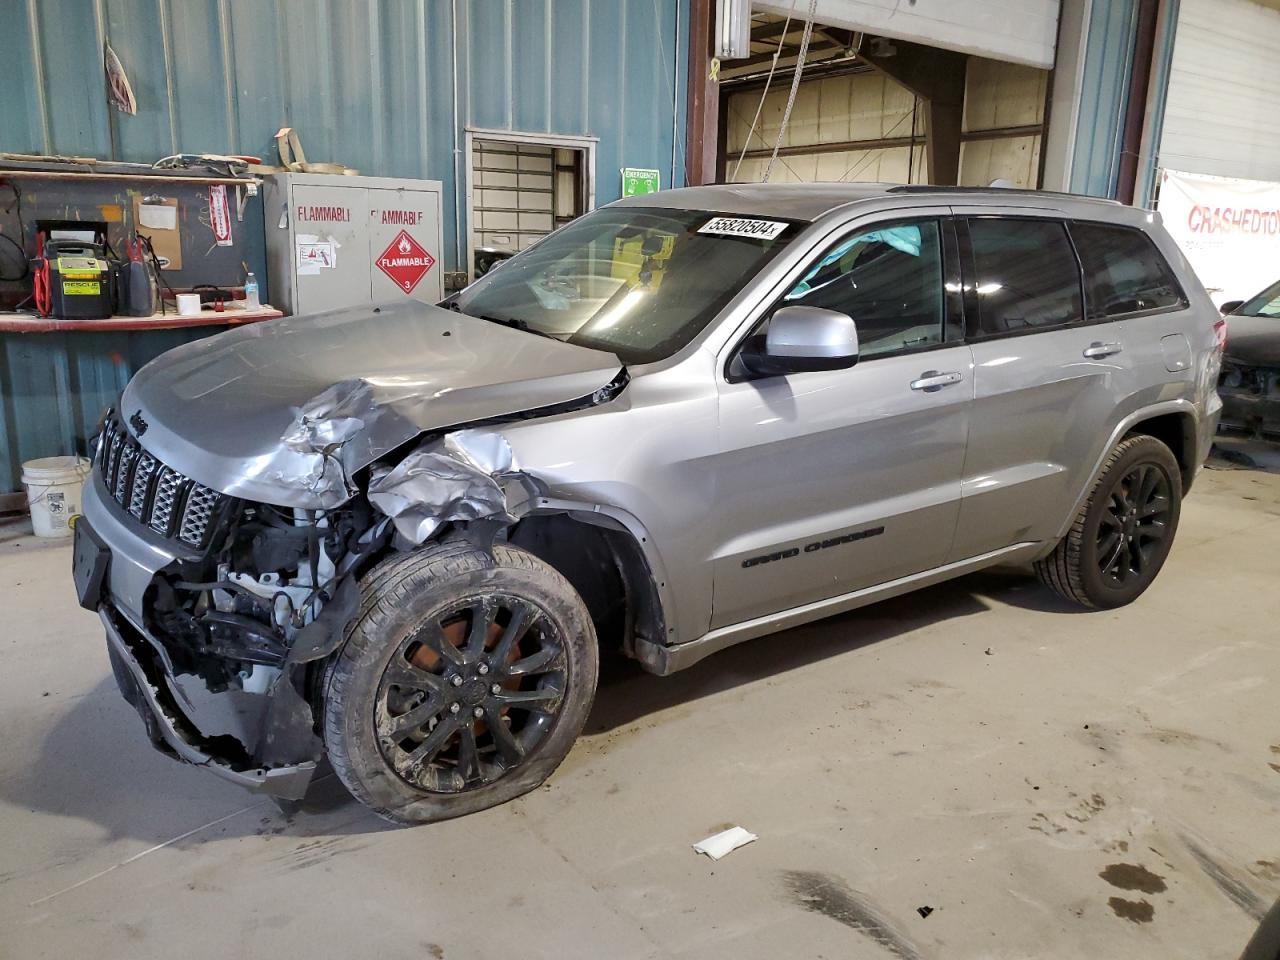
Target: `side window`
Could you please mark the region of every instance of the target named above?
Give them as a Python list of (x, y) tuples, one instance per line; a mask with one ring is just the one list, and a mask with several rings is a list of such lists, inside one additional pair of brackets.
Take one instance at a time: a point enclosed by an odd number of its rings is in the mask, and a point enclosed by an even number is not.
[(968, 221), (976, 276), (972, 279), (979, 306), (980, 335), (987, 336), (1020, 332), (1035, 328), (1056, 326), (1078, 321), (1082, 316), (1080, 270), (1063, 223), (1058, 221), (991, 218), (976, 218)]
[(801, 279), (784, 297), (779, 306), (803, 305), (835, 310), (849, 315), (857, 324), (860, 357), (925, 347), (944, 342), (943, 269), (939, 223), (933, 219), (881, 225), (843, 238), (821, 255)]
[(1084, 271), (1090, 319), (1100, 319), (1138, 312), (1178, 306), (1185, 303), (1185, 297), (1172, 271), (1151, 240), (1140, 230), (1101, 224), (1072, 222), (1070, 228)]

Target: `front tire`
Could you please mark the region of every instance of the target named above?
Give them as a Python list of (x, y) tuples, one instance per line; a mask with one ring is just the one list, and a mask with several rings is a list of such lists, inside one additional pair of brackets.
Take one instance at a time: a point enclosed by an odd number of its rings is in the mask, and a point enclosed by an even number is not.
[(1117, 445), (1109, 456), (1094, 487), (1065, 536), (1050, 555), (1034, 564), (1038, 576), (1045, 584), (1066, 599), (1092, 609), (1110, 609), (1130, 603), (1148, 588), (1166, 560), (1178, 525), (1182, 492), (1181, 475), (1176, 459), (1165, 443), (1148, 435), (1132, 435)]
[(598, 649), (593, 625), (583, 602), (571, 585), (545, 562), (518, 548), (497, 544), (491, 554), (464, 543), (435, 544), (378, 565), (362, 581), (362, 607), (327, 677), (324, 710), (324, 739), (333, 768), (353, 795), (384, 818), (399, 823), (431, 822), (469, 814), (507, 801), (538, 787), (563, 760), (585, 723), (594, 695), (598, 670)]

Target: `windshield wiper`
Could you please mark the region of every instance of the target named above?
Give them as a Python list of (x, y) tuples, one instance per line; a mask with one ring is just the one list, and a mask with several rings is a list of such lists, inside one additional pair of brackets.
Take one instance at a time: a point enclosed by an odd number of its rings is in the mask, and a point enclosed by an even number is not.
[(480, 314), (473, 314), (462, 310), (455, 301), (447, 307), (465, 316), (508, 327), (539, 336), (564, 342), (562, 338), (545, 331), (534, 328), (526, 321), (520, 318), (512, 317), (502, 317)]

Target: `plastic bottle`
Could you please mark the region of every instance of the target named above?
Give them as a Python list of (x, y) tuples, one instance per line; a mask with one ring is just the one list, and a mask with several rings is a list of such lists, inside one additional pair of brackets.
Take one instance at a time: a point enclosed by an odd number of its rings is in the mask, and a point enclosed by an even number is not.
[(258, 283), (254, 274), (250, 271), (247, 275), (244, 287), (245, 292), (244, 307), (247, 310), (259, 310), (261, 306)]

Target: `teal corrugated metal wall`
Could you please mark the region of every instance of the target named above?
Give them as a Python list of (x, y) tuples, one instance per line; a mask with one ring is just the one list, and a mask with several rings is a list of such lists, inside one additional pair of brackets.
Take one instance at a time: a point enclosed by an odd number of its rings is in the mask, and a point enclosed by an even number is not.
[[(371, 175), (439, 179), (445, 183), (446, 262), (456, 269), (454, 134), (465, 126), (598, 136), (597, 203), (618, 198), (623, 165), (660, 169), (666, 185), (683, 181), (683, 149), (672, 150), (673, 134), (682, 141), (688, 0), (2, 0), (4, 30), (0, 31), (0, 151), (72, 154), (148, 163), (174, 152), (245, 153), (274, 158), (274, 131), (285, 125), (298, 129), (309, 160), (342, 162)], [(125, 67), (140, 105), (132, 118), (107, 107), (103, 94), (102, 45), (108, 40)], [(459, 116), (454, 111), (454, 52), (457, 56)]]
[[(283, 125), (298, 129), (310, 161), (339, 161), (370, 175), (438, 179), (444, 183), (446, 263), (457, 269), (456, 189), (462, 160), (453, 147), (465, 126), (597, 136), (596, 197), (600, 205), (619, 197), (621, 166), (659, 168), (665, 185), (682, 183), (688, 0), (0, 0), (0, 151), (61, 154), (146, 162), (177, 152), (244, 153), (274, 158), (274, 132)], [(178, 330), (131, 334), (0, 334), (0, 494), (14, 490), (21, 461), (80, 451), (100, 413), (143, 361), (195, 335)], [(105, 104), (102, 50), (108, 40), (125, 67), (140, 106), (137, 116), (122, 115)]]
[[(1117, 194), (1123, 132), (1128, 109), (1147, 110), (1145, 102), (1130, 103), (1128, 97), (1139, 21), (1139, 0), (1093, 0), (1089, 14), (1086, 54), (1081, 86), (1079, 121), (1073, 146), (1070, 191), (1113, 199)], [(1178, 0), (1169, 0), (1167, 18), (1169, 26), (1160, 36), (1152, 53), (1151, 88), (1155, 97), (1148, 120), (1152, 128), (1147, 137), (1158, 144), (1163, 117), (1178, 9)], [(1150, 199), (1155, 177), (1154, 150), (1140, 169), (1133, 203), (1144, 206)]]
[(127, 381), (145, 362), (175, 346), (222, 330), (216, 326), (139, 332), (101, 332), (20, 334), (0, 332), (0, 466), (0, 495), (20, 490), (21, 463), (41, 457), (87, 452), (87, 442), (105, 409), (116, 402)]
[(1101, 197), (1115, 197), (1123, 130), (1134, 47), (1138, 8), (1137, 0), (1094, 0), (1089, 17), (1085, 63), (1081, 82), (1080, 115), (1073, 152), (1070, 191)]

